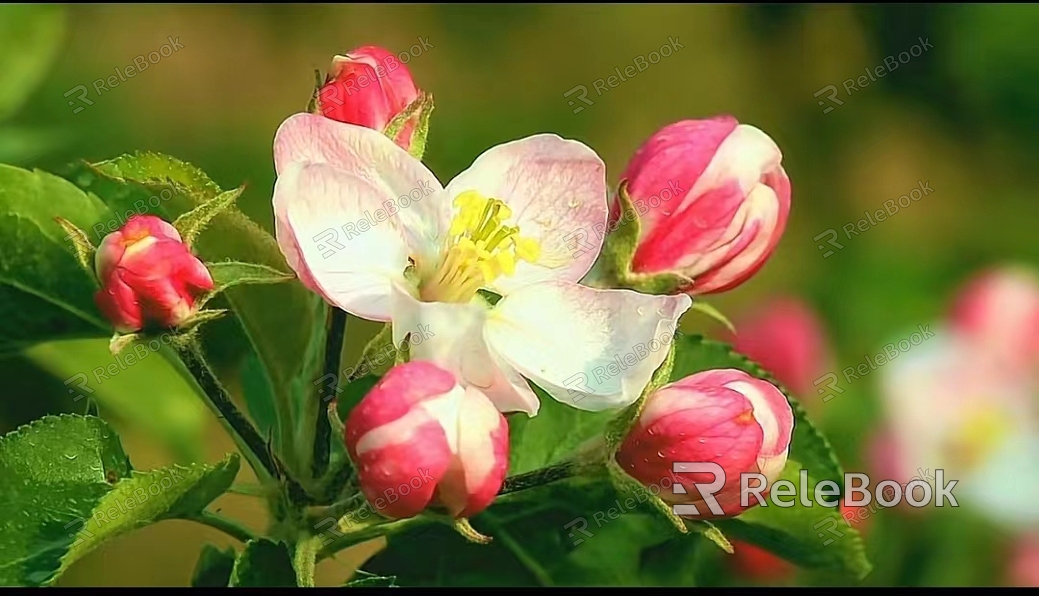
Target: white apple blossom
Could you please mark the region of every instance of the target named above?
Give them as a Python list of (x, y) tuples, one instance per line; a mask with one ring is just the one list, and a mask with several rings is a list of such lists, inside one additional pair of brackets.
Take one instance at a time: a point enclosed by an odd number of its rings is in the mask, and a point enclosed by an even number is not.
[[(649, 296), (629, 290), (597, 289), (578, 284), (594, 263), (602, 244), (601, 234), (587, 234), (595, 249), (574, 253), (563, 239), (574, 230), (603, 230), (607, 220), (607, 189), (604, 164), (594, 151), (579, 142), (544, 133), (493, 147), (444, 187), (424, 165), (377, 131), (309, 114), (295, 114), (282, 123), (275, 138), (274, 155), (278, 178), (273, 197), (278, 243), (302, 282), (339, 308), (367, 320), (391, 321), (396, 344), (412, 332), (428, 328), (429, 336), (411, 348), (411, 358), (434, 361), (485, 393), (502, 412), (522, 411), (535, 416), (540, 405), (526, 378), (560, 401), (586, 411), (622, 407), (636, 400), (668, 350), (643, 348), (667, 333), (692, 303), (687, 296)], [(481, 290), (501, 297), (495, 304)]]

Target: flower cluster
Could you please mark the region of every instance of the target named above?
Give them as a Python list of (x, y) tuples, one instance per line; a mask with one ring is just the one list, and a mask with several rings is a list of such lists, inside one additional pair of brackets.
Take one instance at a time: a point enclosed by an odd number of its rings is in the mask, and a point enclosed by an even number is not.
[[(410, 484), (411, 490), (379, 509), (387, 518), (411, 517), (429, 508), (465, 519), (491, 504), (508, 471), (509, 429), (504, 413), (538, 414), (541, 405), (535, 386), (555, 401), (585, 411), (619, 410), (646, 398), (627, 438), (611, 458), (630, 476), (646, 484), (658, 483), (675, 462), (716, 462), (736, 487), (742, 472), (762, 473), (771, 482), (785, 466), (794, 418), (785, 396), (775, 386), (734, 369), (705, 371), (643, 395), (669, 350), (638, 350), (674, 330), (695, 296), (732, 289), (760, 269), (779, 241), (790, 209), (790, 186), (777, 145), (761, 131), (727, 116), (672, 124), (657, 132), (635, 153), (611, 202), (604, 161), (584, 143), (542, 133), (491, 147), (445, 185), (422, 163), (432, 98), (418, 88), (404, 65), (388, 70), (383, 48), (365, 47), (335, 58), (310, 112), (292, 115), (281, 124), (274, 139), (275, 186), (272, 198), (277, 244), (302, 283), (335, 307), (362, 319), (389, 323), (395, 347), (421, 328), (431, 332), (354, 407), (345, 426), (345, 443), (369, 502), (392, 488)], [(114, 322), (139, 327), (135, 304), (175, 325), (192, 307), (188, 288), (207, 289), (213, 282), (165, 223), (144, 239), (133, 222), (104, 243), (128, 248), (116, 258), (104, 246), (98, 256), (103, 295), (118, 298), (125, 282), (140, 290), (118, 310), (102, 305)], [(608, 249), (621, 233), (590, 238), (590, 249), (574, 253), (565, 238), (575, 229), (612, 229), (629, 204), (640, 205), (629, 251)], [(681, 279), (682, 284), (638, 286), (609, 275), (612, 270), (645, 279)], [(740, 513), (738, 494), (728, 485), (719, 495), (726, 516)], [(675, 477), (695, 503), (698, 474), (678, 472)], [(118, 258), (124, 272), (148, 271), (137, 286), (124, 273), (111, 274), (109, 261)], [(157, 292), (151, 276), (171, 269), (172, 290)], [(415, 189), (422, 189), (421, 200), (402, 202)], [(627, 261), (600, 268), (600, 260), (623, 258)], [(662, 188), (674, 189), (662, 203), (655, 194)]]

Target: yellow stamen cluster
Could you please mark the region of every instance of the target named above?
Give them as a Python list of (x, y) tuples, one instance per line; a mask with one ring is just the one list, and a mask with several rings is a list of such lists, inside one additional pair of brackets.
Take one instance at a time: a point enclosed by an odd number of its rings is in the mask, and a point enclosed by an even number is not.
[(983, 408), (968, 417), (956, 439), (952, 452), (957, 461), (963, 465), (970, 467), (976, 465), (991, 455), (1003, 438), (1009, 434), (1012, 424), (1005, 413), (1000, 412), (994, 408)]
[(518, 260), (534, 262), (540, 257), (540, 246), (536, 240), (519, 236), (519, 227), (503, 225), (512, 217), (512, 210), (500, 200), (486, 197), (475, 191), (465, 191), (452, 201), (457, 213), (451, 223), (440, 266), (422, 282), (420, 293), (423, 300), (445, 302), (468, 302), (477, 292), (502, 274), (512, 276)]

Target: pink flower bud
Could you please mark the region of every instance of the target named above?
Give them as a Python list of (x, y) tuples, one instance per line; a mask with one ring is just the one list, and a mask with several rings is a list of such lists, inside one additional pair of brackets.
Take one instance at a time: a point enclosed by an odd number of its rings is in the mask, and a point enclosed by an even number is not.
[(809, 306), (796, 298), (780, 298), (766, 304), (736, 324), (737, 333), (732, 341), (736, 350), (760, 364), (799, 397), (808, 398), (818, 395), (813, 382), (828, 371), (829, 349), (822, 322)]
[[(721, 467), (725, 482), (713, 495), (726, 517), (736, 515), (758, 502), (750, 495), (747, 507), (741, 505), (740, 491), (741, 473), (761, 473), (769, 484), (779, 476), (785, 464), (793, 428), (793, 412), (784, 395), (773, 385), (737, 369), (717, 369), (695, 374), (661, 388), (649, 396), (639, 417), (618, 451), (617, 461), (628, 474), (645, 485), (660, 487), (659, 496), (670, 503), (693, 503), (700, 514), (687, 516), (705, 520), (720, 516), (712, 513), (697, 488), (717, 482), (718, 476), (710, 472), (673, 472), (673, 463), (714, 463)], [(674, 490), (670, 483), (680, 483), (687, 494)], [(759, 484), (752, 478), (746, 485), (753, 488)]]
[[(682, 291), (692, 294), (704, 294), (724, 291), (739, 285), (761, 268), (776, 246), (785, 227), (790, 207), (790, 182), (781, 165), (782, 154), (772, 139), (755, 127), (740, 124), (730, 115), (710, 119), (681, 121), (665, 127), (656, 133), (638, 149), (620, 179), (629, 181), (628, 190), (642, 224), (641, 236), (631, 266), (635, 273), (677, 272), (695, 280)], [(615, 200), (610, 221), (615, 221), (620, 215), (619, 205)]]
[(95, 302), (100, 310), (119, 332), (127, 333), (139, 330), (151, 323), (167, 327), (180, 325), (197, 311), (196, 298), (202, 293), (214, 289), (214, 283), (204, 264), (190, 252), (173, 226), (157, 217), (148, 215), (136, 215), (129, 218), (121, 229), (106, 236), (96, 252), (95, 265), (97, 275), (102, 287), (95, 295)]
[[(329, 74), (332, 80), (319, 90), (318, 106), (324, 116), (339, 121), (382, 131), (391, 120), (419, 97), (419, 93), (406, 66), (387, 50), (374, 46), (363, 46), (343, 56), (334, 56)], [(395, 140), (403, 149), (408, 149), (418, 117), (417, 113), (415, 118), (406, 125)]]
[(443, 508), (454, 517), (471, 517), (490, 505), (504, 481), (508, 466), (509, 444), (508, 426), (505, 419), (488, 399), (477, 388), (459, 386), (452, 374), (428, 361), (414, 361), (393, 367), (352, 411), (346, 425), (345, 440), (348, 451), (358, 470), (361, 488), (368, 500), (382, 515), (393, 518), (411, 517), (431, 506)]
[(1039, 279), (1032, 271), (1022, 268), (1005, 267), (987, 271), (971, 280), (964, 288), (956, 300), (952, 314), (952, 322), (955, 329), (966, 336), (978, 352), (991, 354), (996, 360), (1019, 369), (1039, 364)]

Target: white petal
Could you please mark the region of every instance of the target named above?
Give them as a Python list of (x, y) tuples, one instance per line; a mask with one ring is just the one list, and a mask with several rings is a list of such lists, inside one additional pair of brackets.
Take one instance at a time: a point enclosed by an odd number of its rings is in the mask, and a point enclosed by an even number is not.
[[(735, 179), (745, 194), (749, 194), (761, 180), (764, 174), (780, 166), (782, 159), (781, 151), (776, 144), (766, 133), (751, 125), (741, 124), (722, 142), (707, 168), (697, 180), (687, 197), (694, 199), (710, 189), (718, 188)], [(688, 205), (682, 205), (683, 210)]]
[(465, 473), (465, 484), (469, 495), (478, 491), (498, 464), (493, 438), (493, 434), (502, 422), (501, 416), (491, 401), (475, 387), (466, 387), (459, 418), (458, 450), (456, 451)]
[(363, 179), (378, 188), (389, 204), (370, 207), (374, 218), (375, 209), (397, 210), (402, 229), (415, 256), (434, 259), (450, 222), (451, 214), (450, 198), (443, 194), (440, 182), (423, 164), (380, 132), (363, 127), (340, 122), (315, 114), (299, 113), (286, 119), (276, 133), (274, 144), (275, 167), (279, 175), (292, 163), (324, 163)]
[[(279, 216), (279, 239), (287, 258), (302, 260), (317, 289), (327, 300), (346, 311), (366, 319), (389, 321), (389, 302), (392, 280), (403, 279), (403, 271), (407, 265), (408, 249), (397, 222), (390, 220), (376, 224), (363, 232), (349, 235), (348, 230), (360, 230), (359, 222), (365, 221), (365, 213), (379, 204), (385, 198), (380, 189), (363, 180), (323, 164), (287, 167), (276, 182), (273, 201), (275, 211)], [(286, 246), (299, 250), (298, 257), (285, 251)]]
[(689, 296), (651, 296), (628, 290), (600, 290), (568, 282), (544, 282), (523, 287), (501, 300), (488, 317), (485, 335), (492, 350), (560, 402), (584, 410), (594, 411), (627, 406), (637, 399), (655, 371), (666, 357), (680, 317), (691, 305)]
[(513, 217), (506, 224), (518, 226), (520, 236), (533, 238), (541, 244), (541, 256), (537, 263), (519, 263), (513, 276), (497, 278), (491, 289), (502, 294), (532, 282), (556, 279), (578, 281), (587, 273), (601, 250), (603, 235), (608, 213), (605, 165), (592, 149), (577, 141), (563, 139), (553, 134), (540, 134), (493, 147), (479, 156), (472, 165), (448, 184), (447, 193), (452, 199), (466, 190), (475, 190), (487, 197), (502, 200), (513, 210)]
[(398, 346), (409, 333), (413, 333), (410, 345), (410, 357), (414, 359), (429, 360), (456, 374), (465, 384), (477, 387), (502, 412), (523, 411), (533, 416), (538, 412), (539, 401), (524, 379), (508, 364), (493, 356), (488, 349), (483, 336), (483, 330), (488, 312), (487, 305), (481, 301), (464, 304), (417, 301), (403, 284), (395, 284), (392, 297), (393, 341)]

